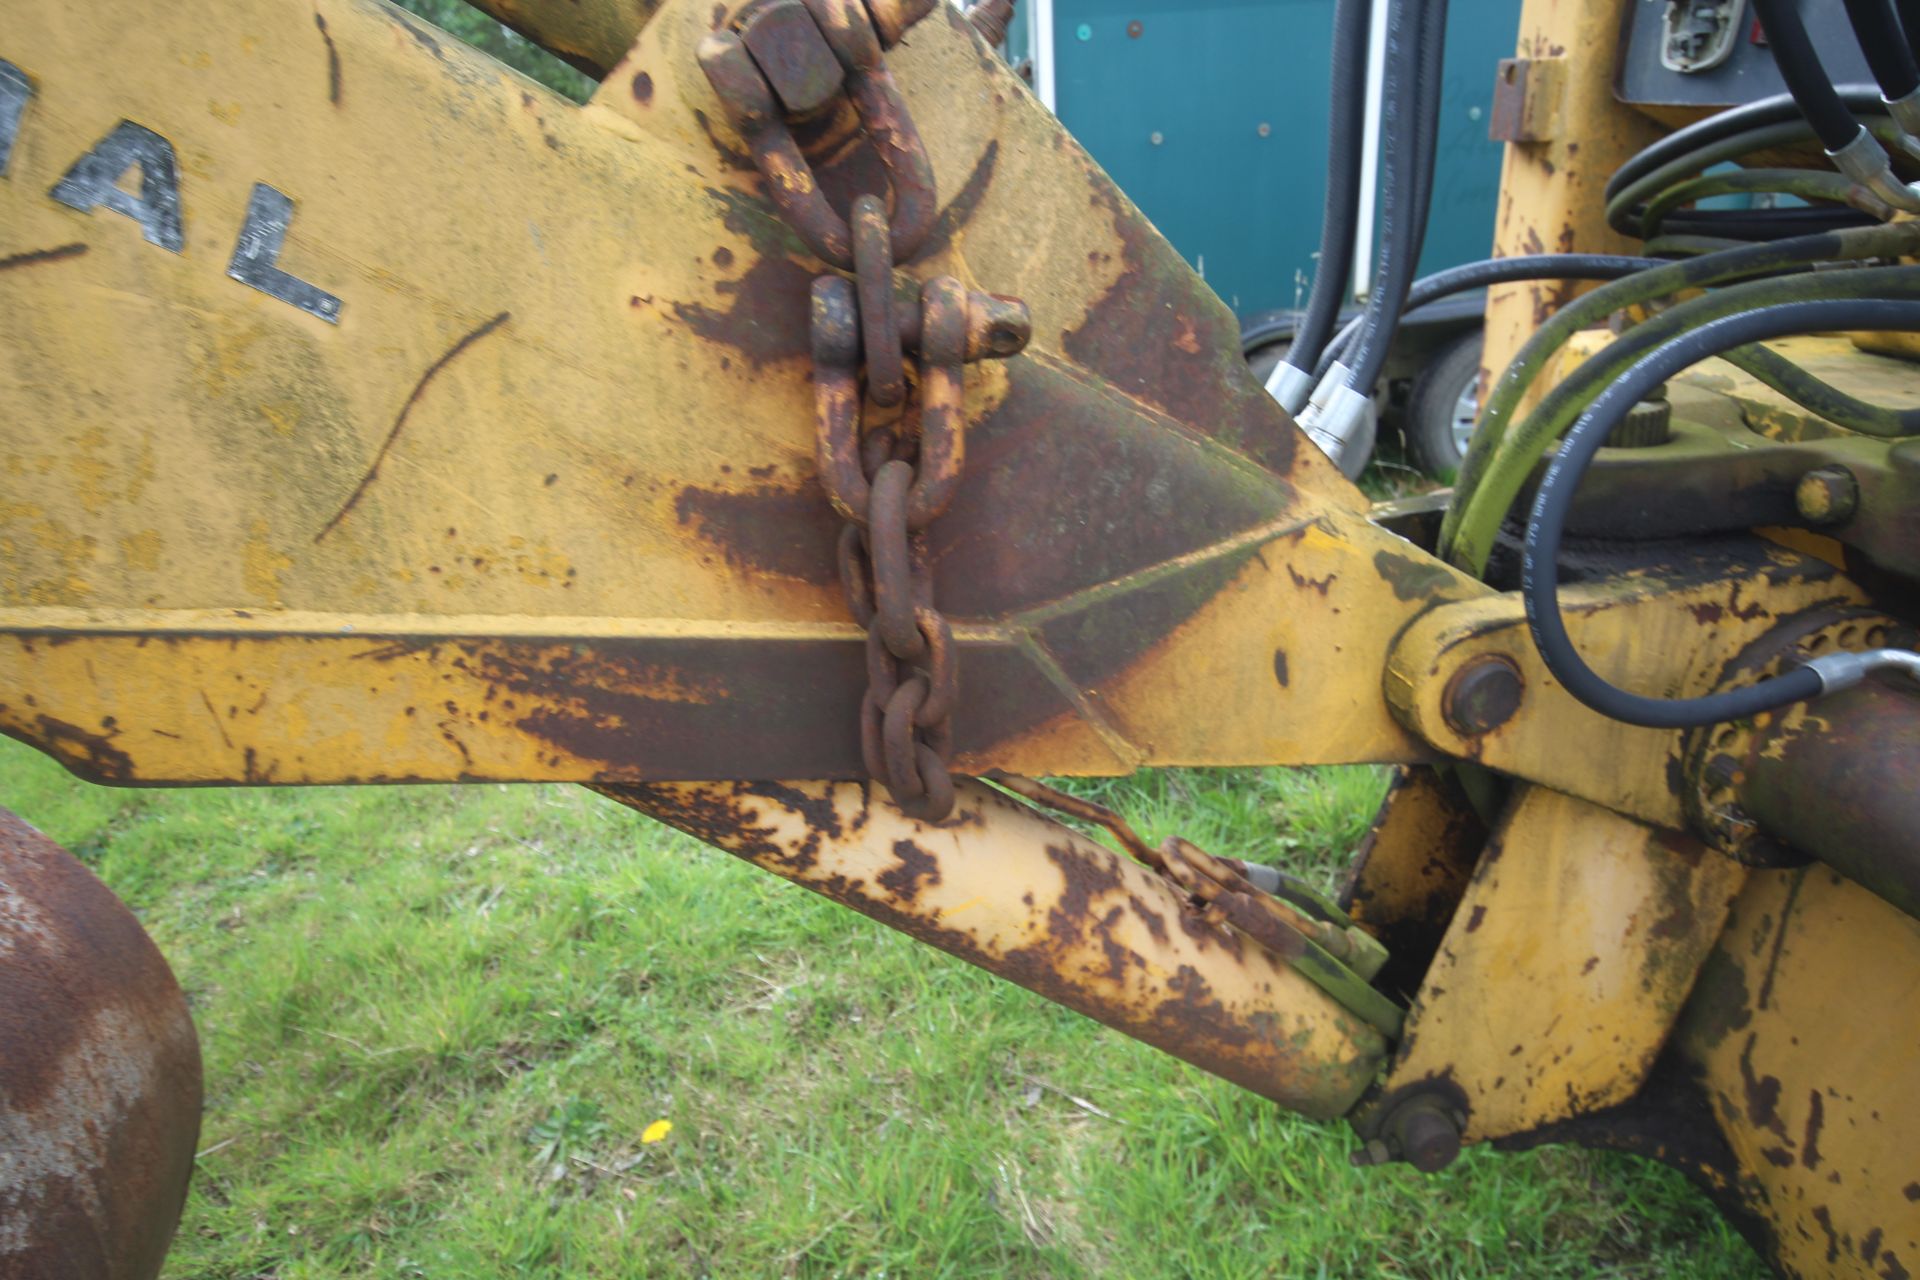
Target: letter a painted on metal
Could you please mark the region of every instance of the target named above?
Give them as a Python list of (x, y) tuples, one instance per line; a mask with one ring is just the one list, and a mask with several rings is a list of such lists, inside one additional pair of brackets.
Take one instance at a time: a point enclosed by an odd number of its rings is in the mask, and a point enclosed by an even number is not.
[[(73, 165), (49, 193), (53, 199), (86, 213), (100, 205), (137, 221), (147, 241), (179, 254), (183, 241), (178, 169), (173, 147), (164, 137), (141, 125), (124, 120)], [(116, 185), (130, 167), (137, 164), (141, 170), (140, 194), (136, 197)]]

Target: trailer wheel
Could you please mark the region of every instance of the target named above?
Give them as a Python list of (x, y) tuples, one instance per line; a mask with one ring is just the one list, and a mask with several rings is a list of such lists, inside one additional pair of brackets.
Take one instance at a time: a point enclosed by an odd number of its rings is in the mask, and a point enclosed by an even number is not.
[(1438, 479), (1451, 481), (1459, 469), (1477, 419), (1483, 336), (1478, 330), (1460, 337), (1440, 349), (1414, 381), (1404, 420), (1404, 433), (1411, 456), (1422, 471)]

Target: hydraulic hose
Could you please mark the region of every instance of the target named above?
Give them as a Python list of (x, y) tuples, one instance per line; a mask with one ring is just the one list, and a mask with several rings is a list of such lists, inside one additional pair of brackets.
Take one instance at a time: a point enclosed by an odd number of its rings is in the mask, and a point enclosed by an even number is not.
[(1406, 262), (1409, 283), (1422, 255), (1430, 218), (1439, 147), (1439, 120), (1441, 115), (1448, 0), (1427, 0), (1421, 32), (1418, 100), (1420, 145), (1417, 160), (1412, 252)]
[(1728, 350), (1722, 358), (1803, 408), (1857, 434), (1899, 439), (1920, 434), (1920, 409), (1897, 410), (1865, 402), (1823, 380), (1778, 353), (1758, 344)]
[(1648, 239), (1642, 246), (1644, 253), (1651, 258), (1660, 259), (1692, 257), (1747, 247), (1749, 242), (1725, 237), (1670, 233)]
[(1657, 234), (1670, 214), (1683, 205), (1717, 195), (1743, 193), (1787, 194), (1806, 201), (1820, 201), (1849, 206), (1876, 218), (1889, 218), (1893, 210), (1842, 174), (1824, 170), (1790, 169), (1743, 169), (1732, 172), (1709, 174), (1675, 184), (1650, 201), (1641, 216), (1642, 236)]
[(1890, 102), (1907, 96), (1920, 86), (1920, 71), (1893, 6), (1893, 0), (1845, 0), (1845, 10), (1869, 68), (1880, 87), (1883, 97)]
[(1494, 383), (1463, 462), (1439, 538), (1440, 553), (1467, 572), (1479, 575), (1517, 487), (1496, 497), (1481, 492), (1481, 484), (1503, 442), (1506, 426), (1540, 372), (1575, 331), (1600, 322), (1617, 310), (1692, 289), (1809, 267), (1813, 263), (1900, 256), (1920, 248), (1920, 224), (1898, 223), (1745, 246), (1670, 263), (1603, 285), (1562, 307), (1533, 334)]
[(1909, 51), (1920, 64), (1920, 0), (1895, 0), (1900, 23)]
[[(1651, 258), (1602, 254), (1544, 254), (1487, 259), (1450, 268), (1415, 281), (1409, 290), (1403, 315), (1445, 297), (1498, 284), (1540, 280), (1613, 280), (1663, 263)], [(1316, 381), (1345, 350), (1359, 330), (1361, 317), (1353, 318), (1328, 345), (1315, 370)]]
[(1327, 185), (1318, 257), (1308, 303), (1288, 353), (1269, 380), (1269, 390), (1294, 414), (1305, 406), (1314, 382), (1309, 373), (1331, 334), (1347, 290), (1352, 267), (1360, 188), (1362, 139), (1364, 124), (1369, 0), (1337, 0), (1333, 18), (1331, 106), (1329, 116)]
[[(1750, 310), (1801, 300), (1892, 298), (1899, 301), (1920, 301), (1920, 267), (1891, 267), (1768, 278), (1732, 285), (1683, 302), (1629, 330), (1552, 390), (1504, 442), (1490, 464), (1473, 501), (1479, 509), (1473, 546), (1482, 566), (1508, 509), (1531, 476), (1534, 467), (1578, 416), (1604, 381), (1624, 373), (1638, 358), (1657, 345), (1711, 321)], [(1482, 534), (1488, 521), (1493, 531)]]
[(1617, 688), (1592, 669), (1574, 648), (1558, 606), (1557, 558), (1574, 490), (1610, 431), (1638, 402), (1662, 382), (1703, 359), (1738, 346), (1797, 333), (1841, 328), (1920, 331), (1920, 301), (1865, 300), (1795, 301), (1719, 318), (1694, 328), (1645, 354), (1623, 373), (1607, 372), (1582, 379), (1589, 392), (1600, 388), (1571, 430), (1538, 489), (1525, 538), (1522, 565), (1522, 592), (1534, 644), (1554, 678), (1585, 705), (1613, 719), (1654, 728), (1688, 728), (1747, 717), (1820, 695), (1846, 678), (1846, 664), (1826, 664), (1836, 670), (1830, 681), (1819, 661), (1744, 688), (1699, 697), (1676, 699), (1650, 697)]
[[(1396, 146), (1391, 179), (1382, 186), (1382, 248), (1373, 287), (1352, 354), (1346, 386), (1369, 397), (1386, 362), (1424, 241), (1425, 217), (1430, 203), (1437, 135), (1440, 68), (1444, 52), (1445, 0), (1408, 0), (1419, 6), (1417, 15), (1405, 25), (1405, 38), (1412, 43), (1404, 51), (1400, 73), (1400, 94), (1387, 94), (1389, 121), (1396, 115), (1412, 125)], [(1388, 127), (1388, 138), (1400, 131)]]
[(1675, 234), (1703, 234), (1750, 241), (1776, 240), (1825, 232), (1832, 232), (1869, 225), (1880, 220), (1871, 215), (1848, 208), (1787, 207), (1768, 210), (1694, 210), (1669, 216), (1664, 225)]
[[(1610, 202), (1627, 185), (1636, 182), (1655, 169), (1737, 133), (1804, 118), (1791, 94), (1778, 94), (1727, 110), (1678, 130), (1650, 144), (1621, 166), (1605, 186), (1605, 198)], [(1884, 114), (1885, 106), (1875, 86), (1851, 84), (1837, 87), (1836, 91), (1845, 108), (1863, 114)], [(1920, 0), (1905, 0), (1919, 9)]]
[[(1646, 239), (1642, 204), (1672, 186), (1716, 164), (1735, 160), (1753, 153), (1812, 141), (1811, 127), (1799, 117), (1732, 133), (1697, 147), (1651, 169), (1629, 183), (1609, 183), (1606, 215), (1609, 226), (1619, 233)], [(1885, 116), (1867, 116), (1863, 125), (1883, 143), (1897, 145), (1901, 134), (1898, 125)], [(1748, 219), (1764, 216), (1769, 227), (1776, 216), (1787, 210), (1773, 210), (1764, 215), (1747, 214)], [(1787, 234), (1804, 233), (1818, 228), (1797, 226)]]
[(1754, 0), (1754, 7), (1775, 62), (1792, 97), (1822, 144), (1830, 153), (1842, 151), (1855, 138), (1860, 129), (1827, 74), (1798, 14), (1795, 0)]

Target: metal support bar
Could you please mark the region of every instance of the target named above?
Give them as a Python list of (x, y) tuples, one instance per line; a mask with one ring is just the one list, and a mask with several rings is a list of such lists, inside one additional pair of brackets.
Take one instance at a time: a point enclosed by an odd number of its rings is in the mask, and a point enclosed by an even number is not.
[(871, 787), (856, 783), (683, 783), (601, 788), (604, 794), (899, 930), (1310, 1117), (1329, 1120), (1349, 1110), (1372, 1080), (1387, 1051), (1386, 1039), (1272, 952), (1229, 926), (1209, 922), (1169, 880), (979, 783), (961, 781), (953, 816), (938, 824), (917, 823), (877, 800)]

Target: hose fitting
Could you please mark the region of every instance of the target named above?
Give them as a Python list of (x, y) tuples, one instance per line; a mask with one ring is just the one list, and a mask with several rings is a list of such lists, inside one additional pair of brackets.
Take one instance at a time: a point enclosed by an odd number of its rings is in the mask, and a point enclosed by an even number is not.
[(1820, 655), (1804, 664), (1805, 669), (1813, 671), (1821, 680), (1820, 694), (1824, 695), (1857, 685), (1873, 672), (1888, 669), (1903, 670), (1916, 681), (1920, 681), (1920, 653), (1904, 650), (1882, 648), (1858, 652), (1836, 652)]
[(1920, 159), (1920, 87), (1898, 98), (1890, 99), (1883, 98), (1888, 113), (1903, 133), (1898, 142), (1907, 153)]
[(1333, 394), (1318, 412), (1311, 410), (1301, 422), (1306, 433), (1337, 466), (1341, 464), (1349, 446), (1358, 434), (1372, 409), (1370, 397), (1343, 384), (1336, 388)]
[(1310, 371), (1301, 369), (1283, 360), (1267, 378), (1265, 389), (1289, 414), (1298, 417), (1307, 405), (1314, 388), (1314, 380)]
[(1829, 157), (1844, 175), (1893, 208), (1909, 213), (1920, 213), (1920, 192), (1898, 180), (1893, 173), (1888, 156), (1874, 136), (1864, 127), (1859, 127), (1852, 140), (1837, 150), (1828, 151)]

